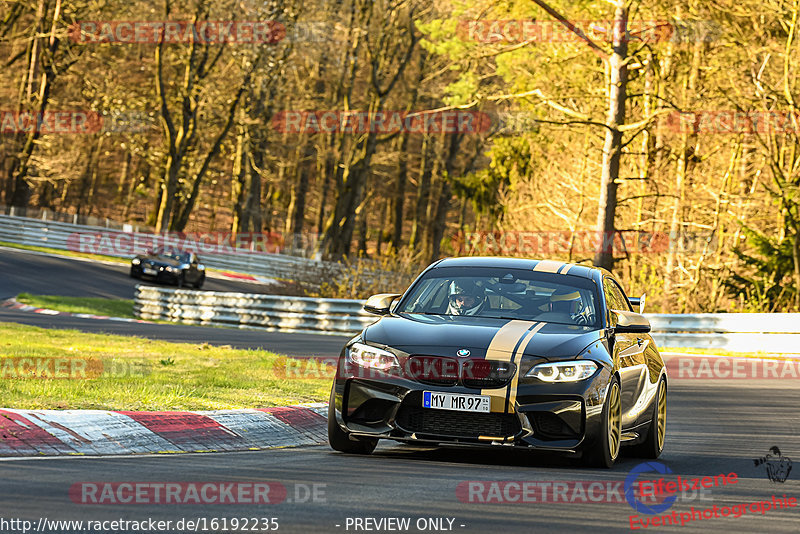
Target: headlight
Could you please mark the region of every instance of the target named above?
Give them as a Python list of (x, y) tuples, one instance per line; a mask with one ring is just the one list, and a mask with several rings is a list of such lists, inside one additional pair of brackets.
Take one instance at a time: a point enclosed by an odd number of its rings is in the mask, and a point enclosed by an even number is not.
[(134, 258), (133, 260), (132, 258), (132, 264), (135, 265), (139, 265), (141, 262), (142, 261), (138, 258)]
[(181, 270), (177, 267), (169, 266), (166, 266), (165, 269), (169, 272), (178, 272)]
[(363, 367), (384, 370), (388, 370), (395, 367), (399, 367), (399, 363), (395, 355), (387, 351), (373, 347), (360, 343), (354, 343), (348, 350), (348, 358), (354, 363)]
[(593, 375), (597, 369), (597, 364), (592, 361), (583, 360), (571, 361), (540, 364), (533, 367), (526, 375), (526, 377), (532, 377), (547, 382), (572, 382), (582, 380)]

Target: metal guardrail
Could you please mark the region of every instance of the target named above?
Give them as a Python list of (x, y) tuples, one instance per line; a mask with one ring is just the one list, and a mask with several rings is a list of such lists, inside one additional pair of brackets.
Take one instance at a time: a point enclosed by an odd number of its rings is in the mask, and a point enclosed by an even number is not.
[[(132, 232), (110, 228), (80, 225), (56, 221), (4, 215), (0, 215), (0, 241), (31, 246), (47, 247), (62, 250), (74, 250), (80, 243), (80, 235), (100, 235), (105, 237), (109, 247), (101, 248), (98, 253), (109, 256), (131, 258), (134, 254), (118, 252), (112, 245), (120, 239), (124, 239), (126, 243), (139, 244), (140, 250), (136, 249), (135, 253), (143, 253), (154, 234)], [(204, 254), (198, 251), (203, 262), (209, 268), (272, 278), (295, 279), (299, 273), (319, 272), (323, 276), (335, 275), (342, 268), (339, 264), (332, 262), (325, 262), (299, 257), (237, 250), (231, 254)]]
[[(180, 296), (159, 296), (137, 293), (137, 311), (142, 317), (184, 321), (199, 324), (220, 324), (288, 331), (326, 332), (348, 334), (356, 332), (376, 319), (361, 310), (362, 302), (339, 299), (320, 299), (202, 292), (200, 297), (190, 296), (192, 292), (179, 290)], [(662, 347), (713, 348), (749, 352), (800, 353), (800, 314), (699, 314), (671, 315), (649, 314), (655, 340)], [(0, 214), (0, 241), (72, 251), (76, 234), (101, 234), (112, 240), (122, 237), (129, 239), (138, 238), (144, 244), (153, 235), (97, 226), (89, 226), (49, 220), (45, 211), (44, 220)], [(237, 251), (233, 254), (201, 254), (203, 262), (210, 268), (273, 278), (296, 278), (299, 272), (307, 279), (314, 278), (313, 273), (318, 273), (317, 280), (322, 281), (336, 275), (342, 267), (338, 264), (285, 255)], [(129, 258), (132, 254), (115, 254), (112, 249), (103, 254)], [(229, 295), (239, 295), (239, 301), (230, 300)], [(169, 289), (158, 289), (165, 292), (176, 292)]]
[[(161, 319), (199, 324), (236, 326), (295, 332), (354, 334), (378, 319), (362, 310), (364, 301), (343, 299), (326, 299), (235, 293), (192, 291), (139, 285), (136, 292), (135, 314), (143, 319)], [(659, 347), (714, 348), (746, 352), (800, 353), (800, 314), (646, 314), (652, 325), (652, 334)]]
[(732, 313), (728, 314), (646, 314), (651, 323), (654, 340), (661, 347), (712, 348), (746, 352), (791, 353), (800, 353), (800, 313)]
[(108, 218), (103, 218), (73, 213), (60, 212), (45, 208), (10, 206), (0, 204), (0, 214), (15, 217), (46, 221), (57, 221), (78, 225), (116, 229), (123, 230), (126, 228), (130, 231), (140, 232), (145, 231), (151, 231), (145, 226), (141, 226), (137, 224), (131, 224), (121, 223)]
[(233, 326), (243, 328), (259, 328), (268, 330), (307, 333), (326, 333), (346, 335), (355, 333), (378, 319), (362, 310), (363, 301), (343, 299), (327, 299), (239, 293), (196, 291), (137, 285), (133, 312), (140, 318), (179, 321), (192, 324)]
[(681, 332), (726, 333), (753, 333), (776, 334), (800, 334), (800, 313), (730, 313), (716, 314), (706, 313), (704, 314), (645, 314), (648, 318), (654, 331), (674, 333)]

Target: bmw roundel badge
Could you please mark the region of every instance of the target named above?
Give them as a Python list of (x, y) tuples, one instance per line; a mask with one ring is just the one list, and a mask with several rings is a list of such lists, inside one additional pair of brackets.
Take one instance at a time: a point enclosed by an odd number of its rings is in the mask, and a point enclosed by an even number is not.
[(470, 355), (470, 351), (467, 349), (460, 349), (459, 351), (458, 349), (457, 355), (460, 357), (467, 357)]

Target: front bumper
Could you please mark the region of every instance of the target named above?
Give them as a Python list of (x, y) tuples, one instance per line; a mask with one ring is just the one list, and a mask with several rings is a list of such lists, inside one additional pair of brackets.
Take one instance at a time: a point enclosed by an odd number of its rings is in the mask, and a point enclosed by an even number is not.
[[(602, 367), (590, 378), (574, 383), (544, 383), (534, 379), (520, 379), (515, 391), (516, 397), (512, 407), (505, 399), (514, 398), (510, 394), (511, 384), (506, 388), (489, 391), (461, 386), (434, 386), (395, 376), (377, 376), (373, 372), (368, 378), (356, 374), (340, 373), (334, 384), (335, 421), (350, 435), (404, 441), (469, 445), (499, 445), (541, 450), (576, 452), (595, 443), (601, 434), (601, 415), (610, 372)], [(478, 413), (422, 408), (423, 391), (491, 395), (492, 413)]]
[(139, 278), (155, 280), (155, 281), (163, 283), (177, 283), (181, 274), (181, 271), (176, 272), (168, 271), (164, 268), (154, 267), (157, 271), (156, 274), (145, 273), (141, 263), (140, 265), (131, 265), (131, 274)]

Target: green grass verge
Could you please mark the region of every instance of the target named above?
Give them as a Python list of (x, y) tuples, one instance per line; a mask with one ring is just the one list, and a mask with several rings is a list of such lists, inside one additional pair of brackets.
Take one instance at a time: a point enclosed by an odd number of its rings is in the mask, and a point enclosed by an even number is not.
[(18, 302), (41, 308), (46, 308), (64, 312), (89, 314), (105, 316), (131, 318), (135, 318), (133, 311), (133, 300), (86, 297), (71, 297), (44, 295), (32, 295), (28, 293), (21, 293), (15, 298)]
[[(198, 344), (173, 343), (133, 337), (85, 333), (73, 330), (54, 330), (10, 323), (0, 323), (0, 407), (23, 409), (187, 410), (241, 409), (324, 401), (328, 399), (333, 372), (329, 367), (318, 370), (315, 362), (303, 367), (302, 378), (287, 369), (297, 369), (298, 361), (266, 351), (244, 350)], [(58, 370), (60, 358), (63, 378), (51, 377)], [(44, 366), (51, 363), (49, 377)]]

